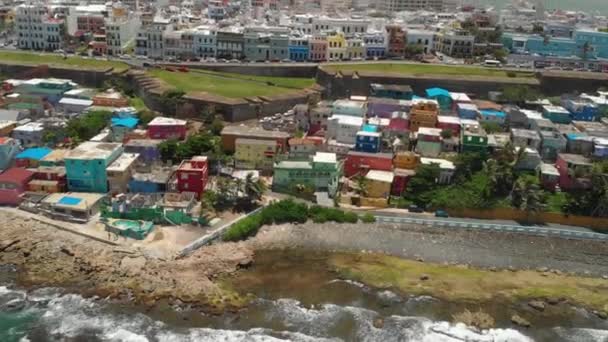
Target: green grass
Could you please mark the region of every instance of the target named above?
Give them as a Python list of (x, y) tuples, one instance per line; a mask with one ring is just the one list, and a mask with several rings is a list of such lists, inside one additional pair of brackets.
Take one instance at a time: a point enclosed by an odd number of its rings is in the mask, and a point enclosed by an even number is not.
[(147, 110), (148, 109), (143, 100), (139, 97), (132, 97), (130, 98), (129, 99), (129, 104), (130, 106), (135, 108), (138, 112), (143, 110)]
[[(351, 72), (355, 71), (366, 72), (379, 72), (392, 74), (427, 75), (449, 75), (472, 76), (507, 77), (507, 72), (497, 69), (472, 66), (458, 66), (442, 65), (420, 64), (392, 63), (369, 63), (365, 64), (335, 64), (324, 66), (325, 70), (338, 71), (346, 71)], [(532, 77), (535, 75), (530, 72), (515, 72), (516, 78), (527, 77)]]
[(99, 60), (90, 58), (86, 59), (81, 57), (71, 56), (64, 59), (62, 56), (50, 54), (44, 54), (33, 52), (18, 52), (0, 51), (0, 61), (30, 64), (41, 65), (46, 64), (50, 66), (67, 67), (71, 67), (85, 69), (99, 69), (114, 68), (114, 71), (120, 72), (128, 69), (128, 65), (122, 62), (116, 61)]
[[(315, 83), (314, 79), (307, 78), (273, 77), (243, 75), (237, 74), (210, 72), (207, 71), (203, 72), (191, 71), (187, 73), (177, 72), (171, 72), (160, 69), (154, 69), (149, 71), (150, 74), (161, 79), (179, 90), (186, 92), (200, 91), (231, 98), (236, 98), (258, 96), (268, 96), (291, 92), (297, 89), (303, 89), (311, 86)], [(275, 85), (270, 85), (266, 82), (271, 82)]]
[[(595, 309), (608, 311), (608, 281), (601, 279), (549, 274), (544, 275), (535, 271), (522, 271), (512, 272), (507, 270), (494, 272), (466, 267), (450, 266), (406, 260), (384, 255), (372, 254), (336, 254), (330, 258), (329, 263), (342, 277), (359, 281), (377, 288), (392, 288), (407, 294), (422, 295), (432, 295), (446, 300), (489, 301), (496, 297), (510, 298), (515, 300), (536, 298), (563, 297), (575, 302)], [(419, 280), (424, 273), (431, 279), (427, 281)]]
[(563, 208), (568, 202), (567, 196), (566, 193), (560, 192), (557, 192), (553, 193), (548, 196), (547, 205), (547, 212), (561, 213), (563, 212)]

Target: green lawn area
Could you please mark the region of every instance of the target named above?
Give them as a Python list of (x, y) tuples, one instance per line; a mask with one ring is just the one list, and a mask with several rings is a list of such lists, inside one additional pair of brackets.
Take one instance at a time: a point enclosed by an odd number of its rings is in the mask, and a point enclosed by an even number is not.
[(62, 56), (50, 54), (42, 54), (34, 52), (20, 52), (0, 51), (0, 61), (22, 63), (39, 65), (46, 64), (52, 66), (64, 66), (85, 69), (103, 69), (111, 67), (116, 71), (122, 71), (127, 69), (128, 65), (122, 62), (118, 61), (97, 60), (97, 59), (69, 56), (66, 60)]
[[(303, 89), (312, 86), (315, 81), (311, 78), (270, 77), (262, 76), (255, 76), (204, 71), (205, 72), (191, 71), (187, 73), (177, 72), (172, 72), (160, 69), (153, 69), (148, 72), (154, 76), (159, 78), (171, 85), (184, 92), (199, 91), (208, 92), (212, 94), (233, 98), (256, 96), (267, 96), (290, 92), (296, 89)], [(272, 82), (273, 86), (267, 83)]]
[(563, 213), (563, 206), (567, 204), (568, 202), (567, 196), (566, 193), (560, 192), (556, 192), (549, 195), (547, 201), (547, 212)]
[[(497, 69), (473, 66), (459, 66), (443, 65), (421, 64), (393, 63), (368, 63), (364, 64), (335, 64), (323, 66), (326, 70), (341, 71), (359, 71), (378, 72), (394, 74), (427, 75), (456, 75), (477, 76), (500, 77), (508, 77), (507, 72)], [(516, 77), (532, 77), (535, 75), (531, 72), (515, 72)]]
[(143, 100), (139, 97), (130, 97), (129, 100), (129, 104), (130, 106), (135, 108), (138, 111), (146, 110), (148, 109)]

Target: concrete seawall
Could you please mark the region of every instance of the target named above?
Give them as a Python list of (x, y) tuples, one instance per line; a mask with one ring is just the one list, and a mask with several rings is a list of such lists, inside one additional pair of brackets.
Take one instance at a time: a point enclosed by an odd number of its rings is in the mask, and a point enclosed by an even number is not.
[[(48, 66), (48, 76), (51, 77), (69, 79), (79, 84), (90, 87), (102, 87), (105, 81), (114, 76), (112, 68), (102, 69), (84, 69), (52, 66)], [(37, 65), (3, 62), (2, 62), (0, 64), (0, 73), (9, 77), (19, 77), (20, 75), (24, 75), (38, 67)]]

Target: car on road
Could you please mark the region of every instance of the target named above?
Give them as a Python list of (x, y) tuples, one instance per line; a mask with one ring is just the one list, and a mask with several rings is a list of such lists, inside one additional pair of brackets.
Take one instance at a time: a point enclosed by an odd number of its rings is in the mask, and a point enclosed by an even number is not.
[(232, 59), (228, 61), (228, 63), (237, 64), (241, 62), (237, 59)]
[(446, 211), (442, 209), (439, 209), (435, 211), (435, 217), (448, 218), (449, 216), (449, 215)]
[(413, 204), (408, 206), (408, 211), (411, 212), (416, 213), (420, 213), (424, 212), (424, 210), (418, 206)]

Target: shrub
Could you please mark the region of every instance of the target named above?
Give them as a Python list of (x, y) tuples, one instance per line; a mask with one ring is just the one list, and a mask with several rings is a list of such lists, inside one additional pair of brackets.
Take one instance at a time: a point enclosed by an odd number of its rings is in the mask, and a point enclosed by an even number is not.
[(517, 73), (513, 71), (507, 71), (506, 73), (507, 77), (511, 78), (515, 78), (517, 77)]
[(230, 227), (226, 232), (222, 238), (226, 241), (236, 241), (243, 240), (247, 238), (256, 234), (262, 225), (262, 216), (258, 213), (246, 218), (241, 220)]
[(376, 217), (369, 213), (367, 213), (363, 215), (360, 218), (363, 223), (375, 223), (376, 221)]
[(357, 223), (359, 219), (358, 215), (355, 213), (351, 212), (347, 212), (345, 213), (344, 214), (344, 222), (349, 223)]

